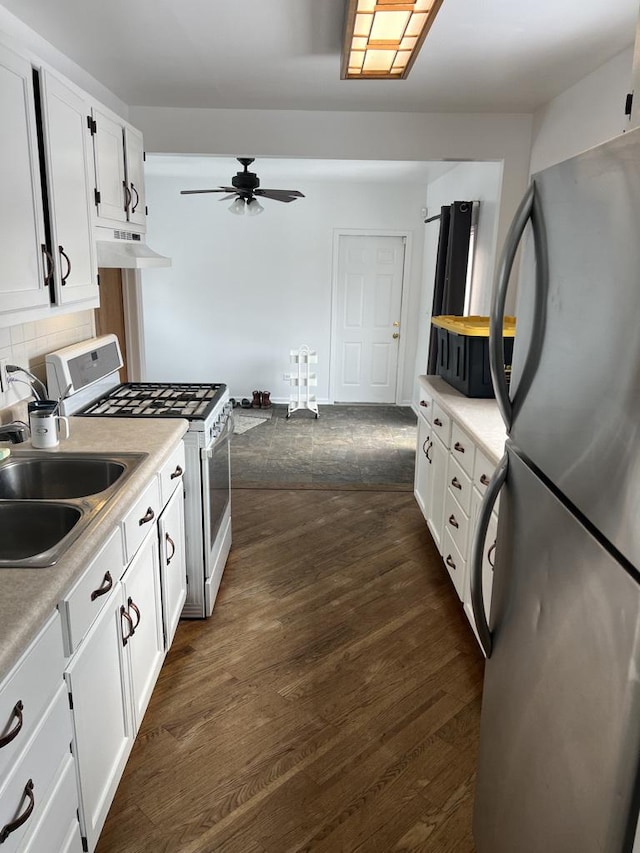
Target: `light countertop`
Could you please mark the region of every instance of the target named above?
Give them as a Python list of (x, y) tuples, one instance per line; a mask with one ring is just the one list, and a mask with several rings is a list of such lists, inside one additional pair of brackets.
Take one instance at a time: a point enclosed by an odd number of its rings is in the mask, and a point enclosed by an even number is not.
[[(111, 533), (137, 499), (144, 486), (148, 483), (187, 430), (188, 421), (180, 419), (93, 418), (71, 417), (70, 422), (70, 438), (61, 442), (58, 448), (38, 452), (54, 455), (74, 452), (115, 453), (144, 453), (148, 454), (100, 511), (95, 518), (55, 565), (47, 568), (0, 568), (0, 680), (6, 675), (41, 628), (66, 593), (73, 585)], [(30, 442), (11, 446), (12, 455), (19, 456), (21, 452), (32, 449)]]
[(421, 375), (419, 379), (420, 387), (440, 404), (462, 428), (466, 430), (475, 442), (490, 460), (497, 464), (503, 454), (506, 437), (506, 429), (496, 403), (495, 399), (470, 398), (462, 394), (440, 377)]

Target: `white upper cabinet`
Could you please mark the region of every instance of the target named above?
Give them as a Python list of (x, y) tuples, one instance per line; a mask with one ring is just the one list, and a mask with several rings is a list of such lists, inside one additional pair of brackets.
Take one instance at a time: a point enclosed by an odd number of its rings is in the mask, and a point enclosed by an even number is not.
[(92, 230), (90, 199), (93, 192), (92, 167), (89, 130), (87, 124), (88, 107), (84, 99), (59, 79), (43, 71), (40, 78), (48, 196), (51, 225), (51, 252), (54, 264), (54, 302), (59, 305), (98, 299), (97, 268)]
[(144, 200), (144, 152), (142, 135), (116, 116), (95, 108), (92, 112), (94, 124), (92, 129), (94, 144), (97, 224), (109, 227), (127, 225), (137, 232), (144, 230), (146, 215)]
[(48, 306), (50, 301), (49, 287), (45, 279), (44, 258), (46, 244), (41, 191), (31, 63), (0, 45), (0, 112), (4, 129), (0, 136), (0, 258), (2, 272), (0, 279), (0, 325), (9, 325), (14, 316), (28, 309)]

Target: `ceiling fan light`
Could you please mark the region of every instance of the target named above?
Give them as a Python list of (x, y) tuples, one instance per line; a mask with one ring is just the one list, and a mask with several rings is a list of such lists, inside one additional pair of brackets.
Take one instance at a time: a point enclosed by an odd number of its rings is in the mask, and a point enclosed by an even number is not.
[(419, 51), (444, 0), (348, 0), (342, 51), (341, 79), (406, 79)]
[(239, 196), (231, 203), (228, 209), (231, 212), (236, 215), (245, 215), (245, 203), (244, 199)]
[(246, 206), (246, 214), (250, 216), (255, 216), (261, 214), (264, 210), (263, 206), (259, 202), (255, 197), (247, 201)]

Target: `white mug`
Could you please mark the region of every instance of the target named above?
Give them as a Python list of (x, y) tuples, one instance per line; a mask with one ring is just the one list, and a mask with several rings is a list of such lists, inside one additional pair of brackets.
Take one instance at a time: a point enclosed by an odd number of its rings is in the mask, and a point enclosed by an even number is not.
[(69, 422), (68, 418), (45, 411), (32, 411), (29, 415), (31, 434), (31, 443), (34, 448), (43, 449), (55, 447), (59, 445), (59, 439), (60, 425), (64, 425), (64, 439), (69, 438)]

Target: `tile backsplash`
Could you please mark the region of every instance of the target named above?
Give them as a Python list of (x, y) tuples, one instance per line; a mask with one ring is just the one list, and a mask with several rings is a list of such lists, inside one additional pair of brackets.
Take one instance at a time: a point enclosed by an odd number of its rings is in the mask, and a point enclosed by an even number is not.
[[(42, 382), (46, 381), (45, 360), (46, 354), (56, 349), (91, 338), (95, 335), (94, 313), (92, 310), (56, 316), (51, 318), (0, 329), (0, 358), (6, 358), (11, 363), (27, 369), (38, 377)], [(21, 382), (12, 382), (8, 393), (0, 393), (0, 410), (30, 396), (30, 389)], [(13, 378), (27, 381), (28, 377), (15, 372)]]

